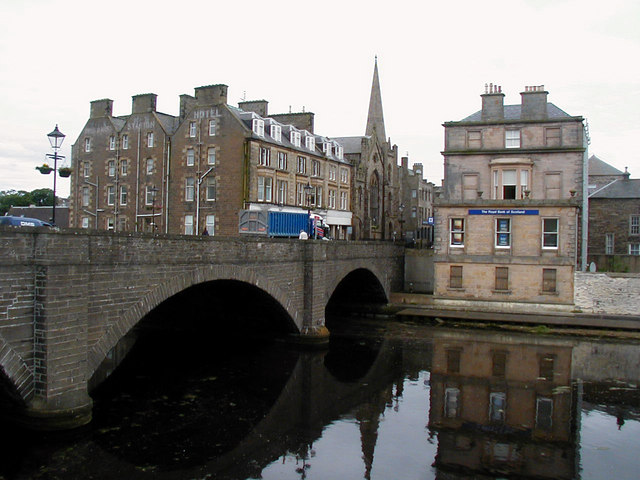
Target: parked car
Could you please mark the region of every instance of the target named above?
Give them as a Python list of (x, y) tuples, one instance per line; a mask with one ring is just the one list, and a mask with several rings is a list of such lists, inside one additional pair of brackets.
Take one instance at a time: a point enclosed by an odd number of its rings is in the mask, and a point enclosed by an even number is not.
[(11, 216), (0, 216), (0, 225), (4, 225), (22, 227), (26, 226), (31, 227), (38, 227), (42, 226), (51, 227), (51, 224), (38, 219), (25, 217)]

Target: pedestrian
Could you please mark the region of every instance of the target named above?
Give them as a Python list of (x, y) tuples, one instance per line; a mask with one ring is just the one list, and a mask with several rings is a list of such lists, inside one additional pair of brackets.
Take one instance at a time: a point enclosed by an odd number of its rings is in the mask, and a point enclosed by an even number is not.
[(203, 236), (208, 236), (209, 234), (207, 229), (206, 226), (202, 233)]
[(304, 230), (300, 230), (299, 239), (302, 240), (306, 240), (308, 239), (308, 235), (306, 231)]

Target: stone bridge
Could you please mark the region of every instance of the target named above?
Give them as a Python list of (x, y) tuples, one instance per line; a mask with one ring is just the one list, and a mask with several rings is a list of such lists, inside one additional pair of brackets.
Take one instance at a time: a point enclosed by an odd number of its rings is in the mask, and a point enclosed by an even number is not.
[(286, 333), (300, 341), (327, 342), (329, 333), (325, 326), (325, 308), (336, 291), (340, 290), (354, 299), (386, 301), (392, 291), (401, 289), (403, 273), (403, 249), (386, 242), (341, 242), (172, 236), (81, 231), (54, 231), (39, 229), (0, 227), (0, 380), (13, 405), (18, 404), (23, 423), (39, 428), (62, 430), (90, 422), (92, 402), (88, 390), (89, 381), (123, 338), (147, 315), (163, 302), (192, 287), (206, 288), (229, 280), (235, 285), (248, 286), (277, 304), (281, 310)]

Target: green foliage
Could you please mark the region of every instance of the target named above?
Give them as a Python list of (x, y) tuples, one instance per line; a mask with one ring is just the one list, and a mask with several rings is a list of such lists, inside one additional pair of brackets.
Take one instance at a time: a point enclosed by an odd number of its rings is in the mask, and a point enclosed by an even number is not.
[(46, 189), (37, 189), (30, 192), (22, 190), (19, 191), (13, 190), (0, 191), (0, 216), (6, 214), (12, 206), (27, 206), (31, 205), (42, 206), (49, 206), (53, 205), (53, 190), (44, 188)]

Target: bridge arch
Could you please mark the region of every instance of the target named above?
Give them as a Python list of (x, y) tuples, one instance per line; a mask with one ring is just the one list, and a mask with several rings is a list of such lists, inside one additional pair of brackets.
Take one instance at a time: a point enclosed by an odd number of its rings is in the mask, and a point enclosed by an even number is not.
[(1, 334), (0, 337), (0, 355), (3, 359), (2, 365), (0, 365), (0, 388), (8, 395), (11, 400), (25, 401), (29, 399), (33, 392), (33, 383), (34, 377), (32, 372), (23, 359), (11, 346)]
[(345, 286), (345, 284), (353, 282), (363, 282), (359, 285), (368, 289), (373, 294), (368, 297), (372, 299), (375, 297), (382, 303), (387, 303), (390, 293), (390, 283), (386, 277), (388, 276), (373, 265), (363, 265), (355, 267), (350, 265), (339, 270), (337, 274), (327, 288), (327, 301), (329, 302), (333, 296), (340, 293), (340, 287)]
[(116, 322), (109, 326), (105, 332), (89, 350), (88, 355), (88, 377), (92, 376), (106, 357), (108, 353), (140, 320), (166, 300), (177, 294), (194, 286), (209, 282), (224, 280), (236, 281), (248, 284), (261, 290), (274, 299), (289, 316), (292, 329), (299, 333), (302, 320), (302, 313), (289, 294), (274, 282), (270, 280), (257, 269), (243, 267), (222, 265), (210, 265), (197, 267), (178, 276), (172, 277), (160, 284), (144, 295), (128, 309), (124, 313)]

